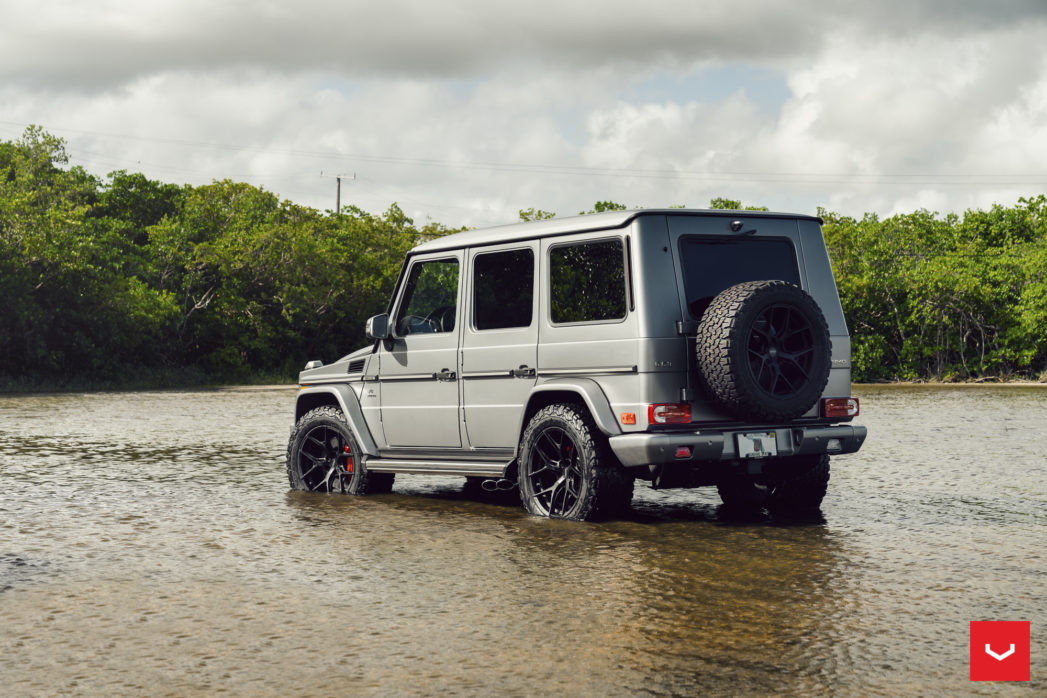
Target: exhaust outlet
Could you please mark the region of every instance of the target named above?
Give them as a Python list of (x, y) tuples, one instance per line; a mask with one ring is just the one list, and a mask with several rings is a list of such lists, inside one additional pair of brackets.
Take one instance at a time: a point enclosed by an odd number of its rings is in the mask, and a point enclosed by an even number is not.
[(496, 480), (492, 479), (483, 480), (481, 484), (482, 489), (487, 492), (504, 491), (508, 491), (513, 489), (517, 486), (515, 481), (503, 478), (501, 478)]

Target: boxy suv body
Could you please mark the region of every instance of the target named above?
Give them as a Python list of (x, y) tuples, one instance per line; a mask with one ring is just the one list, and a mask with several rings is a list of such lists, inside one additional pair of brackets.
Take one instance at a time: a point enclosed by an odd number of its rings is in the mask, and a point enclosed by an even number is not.
[(519, 489), (523, 506), (533, 514), (581, 520), (613, 515), (629, 504), (636, 479), (649, 481), (654, 488), (716, 486), (726, 506), (795, 510), (818, 509), (827, 488), (830, 455), (857, 452), (866, 437), (866, 428), (850, 424), (859, 407), (850, 394), (850, 342), (817, 217), (762, 212), (670, 210), (615, 212), (457, 233), (421, 244), (408, 254), (387, 311), (367, 321), (369, 346), (328, 365), (312, 362), (303, 370), (287, 457), (288, 478), (295, 489), (359, 494), (390, 491), (395, 473), (458, 475), (485, 489)]

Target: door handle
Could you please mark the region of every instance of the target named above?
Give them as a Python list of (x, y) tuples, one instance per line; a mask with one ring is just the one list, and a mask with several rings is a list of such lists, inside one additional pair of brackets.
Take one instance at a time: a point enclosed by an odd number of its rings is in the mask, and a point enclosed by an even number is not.
[(514, 377), (534, 377), (536, 374), (536, 369), (527, 367), (526, 365), (522, 365), (516, 369), (510, 369), (510, 375)]
[(433, 373), (432, 375), (435, 380), (444, 381), (456, 381), (456, 373), (446, 368), (437, 373)]

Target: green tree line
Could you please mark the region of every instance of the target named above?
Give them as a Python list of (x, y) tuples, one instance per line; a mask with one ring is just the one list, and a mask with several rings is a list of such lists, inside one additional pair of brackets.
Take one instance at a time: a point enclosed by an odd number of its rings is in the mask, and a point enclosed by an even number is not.
[[(365, 317), (384, 309), (406, 251), (423, 240), (459, 230), (434, 223), (418, 226), (394, 204), (380, 216), (352, 207), (323, 212), (284, 201), (262, 188), (226, 180), (199, 187), (167, 184), (121, 170), (101, 179), (69, 164), (63, 141), (33, 126), (18, 140), (0, 144), (0, 388), (167, 385), (289, 378), (310, 358), (332, 359), (362, 344)], [(855, 380), (969, 379), (1045, 375), (1047, 362), (1047, 198), (1040, 196), (1014, 205), (942, 217), (925, 211), (883, 219), (869, 214), (858, 220), (823, 210), (824, 231), (852, 338)], [(743, 209), (741, 201), (714, 198), (711, 208)], [(536, 220), (553, 217), (547, 210), (526, 209), (520, 218)], [(625, 208), (616, 202), (599, 201), (589, 213)]]
[(990, 210), (967, 210), (962, 216), (951, 214), (941, 217), (924, 210), (882, 219), (869, 213), (859, 220), (822, 210), (823, 230), (852, 339), (852, 351), (856, 380), (966, 380), (993, 377), (1022, 377), (1047, 379), (1047, 197), (1022, 198), (1014, 207), (993, 206)]
[(64, 142), (37, 128), (29, 128), (20, 140), (0, 144), (0, 388), (190, 384), (294, 376), (308, 358), (333, 359), (360, 344), (366, 316), (383, 310), (406, 251), (423, 240), (452, 232), (437, 224), (418, 226), (395, 205), (379, 216), (348, 206), (339, 215), (296, 205), (258, 187), (222, 180), (205, 186), (178, 186), (149, 180), (141, 174), (119, 171), (102, 181), (78, 167), (68, 167)]

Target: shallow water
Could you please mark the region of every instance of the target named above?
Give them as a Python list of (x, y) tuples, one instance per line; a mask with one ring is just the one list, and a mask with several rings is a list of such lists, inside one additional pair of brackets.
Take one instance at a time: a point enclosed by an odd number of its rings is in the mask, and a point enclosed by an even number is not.
[[(390, 695), (395, 694), (611, 695), (826, 694), (1044, 694), (1042, 629), (1047, 618), (1047, 467), (1047, 388), (859, 388), (869, 439), (860, 454), (836, 458), (821, 521), (727, 518), (713, 489), (653, 491), (640, 483), (632, 512), (622, 520), (586, 525), (528, 517), (510, 497), (463, 495), (461, 479), (399, 476), (392, 495), (359, 498), (289, 492), (283, 461), (295, 393), (286, 389), (0, 397), (0, 675), (5, 695), (78, 694)], [(968, 624), (972, 620), (1030, 620), (1033, 628), (1032, 683), (986, 684), (968, 681)]]

